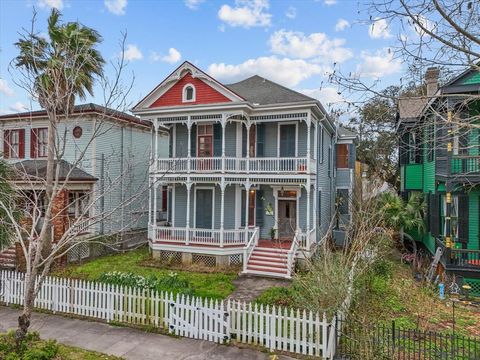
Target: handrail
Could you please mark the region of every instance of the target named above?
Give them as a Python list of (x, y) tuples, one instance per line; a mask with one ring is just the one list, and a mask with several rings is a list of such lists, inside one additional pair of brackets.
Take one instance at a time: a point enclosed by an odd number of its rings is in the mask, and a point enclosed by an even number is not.
[(292, 242), (291, 246), (287, 254), (287, 278), (290, 278), (292, 274), (295, 261), (296, 252), (297, 252), (299, 245), (299, 243), (297, 239), (298, 237), (298, 230), (297, 230), (293, 239)]
[(436, 247), (440, 246), (444, 250), (442, 256), (441, 261), (447, 268), (451, 267), (469, 269), (473, 269), (480, 272), (480, 250), (474, 249), (470, 249), (448, 248), (440, 237), (436, 237)]
[(255, 226), (255, 229), (247, 244), (244, 248), (243, 253), (243, 271), (246, 272), (248, 262), (253, 252), (253, 251), (258, 244), (259, 234), (259, 228)]

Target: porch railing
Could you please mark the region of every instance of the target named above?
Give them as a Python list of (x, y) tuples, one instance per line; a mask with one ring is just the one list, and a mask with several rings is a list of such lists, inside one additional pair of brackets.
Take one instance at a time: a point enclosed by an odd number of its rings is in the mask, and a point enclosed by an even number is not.
[(206, 229), (179, 227), (169, 227), (150, 225), (150, 237), (153, 242), (158, 242), (171, 243), (194, 246), (197, 245), (220, 247), (229, 246), (244, 246), (252, 235), (254, 231), (254, 229), (215, 229)]
[(187, 173), (192, 172), (199, 173), (221, 172), (244, 173), (277, 173), (282, 172), (303, 173), (307, 173), (308, 165), (310, 161), (310, 172), (315, 171), (315, 160), (304, 157), (285, 157), (281, 158), (273, 157), (251, 158), (222, 157), (200, 158), (193, 157), (191, 158), (178, 158), (158, 159), (155, 166), (151, 171), (164, 172)]
[(77, 234), (84, 234), (89, 233), (91, 229), (90, 220), (91, 219), (84, 217), (80, 217), (82, 218), (71, 218), (70, 221), (73, 227), (73, 232)]
[(445, 246), (445, 244), (440, 238), (436, 238), (436, 246), (442, 248), (443, 250), (441, 261), (445, 266), (447, 270), (455, 268), (455, 269), (466, 270), (480, 271), (480, 250), (472, 249), (449, 248)]
[(248, 242), (244, 248), (243, 253), (243, 272), (247, 272), (247, 268), (248, 262), (253, 252), (253, 251), (258, 244), (259, 236), (259, 228), (254, 228), (254, 230), (250, 237)]
[(467, 175), (470, 174), (478, 175), (480, 172), (480, 156), (465, 156), (461, 155), (459, 156), (455, 156), (452, 158), (451, 173), (456, 175), (459, 174)]

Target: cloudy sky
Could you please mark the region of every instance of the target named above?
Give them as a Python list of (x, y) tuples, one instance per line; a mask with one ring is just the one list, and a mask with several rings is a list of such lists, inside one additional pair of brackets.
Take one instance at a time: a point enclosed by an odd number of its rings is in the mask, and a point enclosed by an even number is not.
[[(362, 19), (369, 19), (367, 8), (355, 0), (189, 0), (166, 1), (142, 0), (0, 0), (0, 114), (38, 108), (22, 89), (15, 85), (16, 71), (8, 66), (17, 53), (13, 44), (18, 39), (20, 30), (29, 26), (34, 6), (38, 11), (38, 26), (40, 31), (45, 31), (45, 24), (51, 8), (56, 7), (62, 11), (65, 21), (78, 21), (99, 31), (103, 38), (100, 49), (105, 59), (111, 61), (119, 57), (121, 33), (127, 31), (125, 56), (129, 63), (126, 75), (127, 82), (133, 72), (136, 82), (129, 96), (130, 103), (136, 103), (184, 60), (192, 62), (220, 81), (230, 83), (257, 74), (321, 100), (326, 105), (337, 104), (350, 94), (338, 94), (338, 89), (327, 81), (335, 63), (344, 73), (355, 73), (367, 80), (381, 79), (381, 85), (386, 86), (398, 82), (403, 70), (402, 62), (393, 58), (389, 48), (397, 39), (397, 34), (382, 20), (371, 23)], [(97, 89), (95, 96), (86, 100), (102, 104), (102, 93)]]

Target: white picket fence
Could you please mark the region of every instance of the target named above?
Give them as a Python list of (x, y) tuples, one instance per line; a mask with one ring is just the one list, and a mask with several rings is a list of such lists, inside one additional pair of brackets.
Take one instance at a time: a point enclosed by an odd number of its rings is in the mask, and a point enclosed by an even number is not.
[[(140, 325), (146, 325), (164, 329), (176, 335), (220, 343), (229, 342), (232, 338), (238, 342), (263, 346), (271, 350), (279, 350), (329, 359), (333, 359), (338, 335), (335, 329), (336, 320), (328, 321), (325, 315), (310, 312), (235, 301), (220, 301), (154, 291), (150, 291), (101, 283), (66, 278), (46, 277), (35, 301), (35, 308), (62, 313), (71, 314), (113, 322)], [(24, 273), (2, 270), (0, 274), (0, 303), (22, 305), (24, 296)]]

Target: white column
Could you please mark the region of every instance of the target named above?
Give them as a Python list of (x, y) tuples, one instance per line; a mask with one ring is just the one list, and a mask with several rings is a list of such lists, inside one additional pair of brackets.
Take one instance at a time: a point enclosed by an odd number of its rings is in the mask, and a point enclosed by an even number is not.
[(186, 219), (186, 245), (190, 244), (189, 243), (190, 227), (190, 191), (192, 184), (190, 181), (188, 181), (184, 184), (186, 185), (187, 193), (187, 200)]
[(192, 125), (191, 123), (191, 119), (190, 115), (188, 116), (187, 125), (188, 138), (187, 145), (187, 172), (190, 173), (191, 165), (191, 129)]
[(310, 229), (310, 222), (311, 216), (310, 211), (311, 205), (310, 207), (311, 195), (310, 197), (311, 188), (310, 181), (307, 181), (306, 191), (307, 199), (307, 203), (306, 210), (307, 214), (306, 223), (306, 228), (307, 234)]
[(225, 137), (226, 119), (225, 114), (223, 114), (222, 117), (222, 124), (221, 122), (222, 128), (222, 168), (222, 172), (226, 171), (225, 170)]
[(249, 172), (250, 168), (250, 164), (249, 160), (250, 156), (249, 154), (250, 142), (250, 135), (249, 137), (250, 130), (250, 126), (251, 126), (250, 122), (247, 122), (246, 125), (246, 131), (247, 129), (246, 135), (247, 139), (246, 140), (246, 148), (247, 146), (246, 152), (247, 172)]
[(153, 207), (153, 191), (152, 186), (153, 184), (151, 178), (149, 180), (149, 215), (148, 220), (149, 228), (153, 223), (152, 219)]
[(310, 170), (311, 158), (311, 121), (309, 120), (306, 122), (307, 126), (307, 151), (306, 155), (307, 159), (307, 172), (309, 175), (311, 168)]
[(319, 122), (315, 121), (314, 126), (314, 157), (313, 157), (318, 163), (318, 123)]
[(222, 180), (220, 184), (221, 196), (221, 202), (220, 221), (220, 247), (223, 247), (224, 239), (224, 200), (225, 190), (226, 186), (223, 177)]
[(157, 201), (157, 191), (158, 183), (155, 179), (154, 185), (153, 198), (153, 225), (156, 226), (157, 224)]
[(154, 127), (155, 145), (155, 152), (154, 156), (155, 164), (155, 169), (157, 168), (158, 164), (158, 127), (159, 127), (157, 118), (154, 121)]
[(175, 194), (176, 184), (172, 184), (172, 190), (171, 195), (172, 193), (172, 198), (171, 202), (172, 206), (171, 215), (172, 227), (175, 227)]
[(249, 204), (249, 200), (250, 182), (247, 181), (245, 184), (246, 193), (245, 208), (245, 221), (246, 237), (246, 241), (248, 241), (248, 224)]

